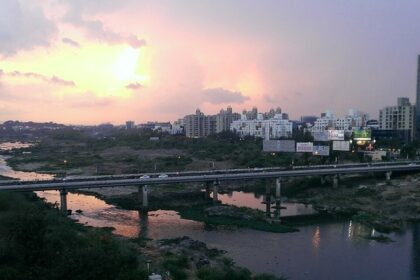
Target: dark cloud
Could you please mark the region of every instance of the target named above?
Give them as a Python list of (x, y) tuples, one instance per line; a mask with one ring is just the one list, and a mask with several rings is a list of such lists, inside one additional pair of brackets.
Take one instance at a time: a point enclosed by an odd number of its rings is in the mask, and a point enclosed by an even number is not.
[(36, 4), (21, 5), (18, 0), (2, 0), (0, 4), (0, 55), (8, 56), (16, 54), (19, 50), (27, 50), (42, 46), (49, 46), (51, 41), (57, 33), (57, 28), (55, 24), (46, 17), (41, 7)]
[[(83, 29), (85, 33), (89, 35), (89, 37), (97, 39), (97, 40), (112, 44), (125, 43), (129, 44), (132, 48), (139, 48), (146, 45), (146, 41), (132, 34), (126, 34), (115, 32), (108, 28), (101, 20), (95, 19), (86, 19), (86, 16), (90, 16), (91, 14), (99, 11), (110, 12), (112, 8), (119, 8), (114, 4), (118, 3), (116, 1), (112, 2), (104, 1), (106, 2), (98, 2), (95, 6), (95, 1), (88, 1), (92, 5), (86, 5), (87, 1), (64, 1), (67, 7), (67, 10), (64, 16), (63, 20), (75, 26)], [(104, 5), (105, 9), (100, 7)]]
[(141, 83), (136, 82), (135, 83), (131, 83), (127, 85), (126, 86), (127, 89), (136, 90), (144, 87), (142, 86), (144, 85), (139, 84)]
[(49, 81), (55, 84), (57, 84), (65, 86), (73, 87), (75, 86), (75, 82), (73, 81), (68, 81), (60, 78), (56, 76), (54, 76), (50, 78)]
[(60, 85), (69, 87), (73, 87), (76, 85), (74, 81), (71, 81), (65, 80), (54, 75), (55, 76), (49, 77), (38, 73), (30, 72), (22, 72), (18, 71), (8, 72), (4, 72), (0, 70), (3, 75), (8, 75), (13, 77), (17, 77), (32, 78), (41, 80), (45, 82)]
[(234, 103), (240, 104), (242, 103), (249, 99), (249, 97), (244, 95), (240, 92), (231, 91), (223, 88), (212, 88), (210, 89), (206, 89), (202, 91), (202, 94), (205, 100), (203, 101), (208, 102), (213, 104)]
[(78, 49), (80, 46), (80, 44), (78, 42), (66, 37), (64, 38), (62, 38), (62, 42), (69, 45), (73, 47), (77, 47)]

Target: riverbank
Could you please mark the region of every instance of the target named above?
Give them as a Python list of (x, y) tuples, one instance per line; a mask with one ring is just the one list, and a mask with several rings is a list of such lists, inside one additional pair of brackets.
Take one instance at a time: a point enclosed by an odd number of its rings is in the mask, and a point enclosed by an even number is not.
[(340, 183), (338, 188), (333, 188), (328, 184), (324, 186), (320, 185), (313, 187), (304, 188), (301, 192), (295, 193), (290, 199), (297, 202), (310, 204), (321, 213), (346, 214), (352, 214), (355, 221), (371, 226), (381, 232), (391, 232), (400, 231), (404, 229), (407, 223), (420, 220), (420, 174), (401, 174), (387, 181), (381, 177), (374, 176), (359, 178), (343, 178)]

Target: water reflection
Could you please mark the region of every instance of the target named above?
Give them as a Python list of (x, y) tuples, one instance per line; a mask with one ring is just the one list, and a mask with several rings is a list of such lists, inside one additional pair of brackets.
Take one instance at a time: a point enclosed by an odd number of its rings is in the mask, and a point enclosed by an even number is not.
[[(168, 210), (161, 210), (145, 212), (125, 210), (109, 204), (93, 196), (72, 193), (68, 193), (67, 198), (68, 209), (72, 210), (71, 218), (78, 220), (79, 223), (96, 227), (112, 227), (115, 234), (133, 238), (141, 237), (146, 238), (158, 238), (162, 235), (176, 237), (187, 234), (188, 229), (201, 230), (205, 227), (203, 224), (198, 222), (182, 219), (177, 212)], [(58, 191), (35, 192), (39, 197), (44, 198), (47, 202), (59, 204), (60, 199)]]
[(348, 236), (347, 234), (348, 239), (352, 240), (353, 239), (359, 238), (374, 237), (376, 233), (375, 229), (369, 226), (358, 223), (354, 223), (351, 219), (349, 222), (348, 229)]
[(143, 211), (138, 211), (139, 221), (139, 225), (140, 225), (138, 237), (141, 238), (148, 238), (148, 227), (149, 229), (148, 220), (148, 213)]
[(35, 180), (50, 180), (54, 178), (54, 176), (50, 174), (45, 174), (34, 172), (27, 172), (17, 171), (13, 170), (10, 166), (7, 165), (6, 161), (7, 157), (2, 155), (0, 155), (0, 175), (5, 177), (9, 177), (14, 179), (18, 179), (22, 181)]
[(4, 150), (7, 151), (15, 149), (26, 148), (30, 147), (34, 144), (29, 143), (15, 142), (2, 142), (4, 143), (0, 143), (0, 150)]
[[(268, 205), (273, 205), (275, 209), (274, 214), (279, 213), (281, 217), (301, 215), (306, 215), (315, 214), (316, 212), (311, 205), (307, 205), (298, 203), (281, 202), (281, 205), (276, 203), (275, 197), (271, 196), (264, 195), (260, 195), (253, 193), (248, 193), (240, 191), (235, 191), (224, 194), (218, 194), (218, 198), (223, 204), (234, 205), (240, 207), (247, 207), (267, 212), (267, 207), (266, 201), (270, 201)], [(268, 209), (270, 212), (270, 207)]]
[(413, 274), (412, 275), (413, 279), (420, 279), (420, 225), (416, 224), (413, 228), (413, 235), (412, 240), (413, 238), (412, 253), (411, 251), (412, 256), (412, 260), (411, 265)]
[(312, 244), (315, 251), (316, 252), (317, 252), (320, 246), (321, 238), (320, 229), (318, 225), (315, 230), (314, 234), (312, 238)]

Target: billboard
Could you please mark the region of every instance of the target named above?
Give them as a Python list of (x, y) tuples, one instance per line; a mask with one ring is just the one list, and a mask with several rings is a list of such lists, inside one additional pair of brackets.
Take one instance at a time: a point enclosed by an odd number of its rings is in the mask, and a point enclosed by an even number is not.
[(344, 130), (328, 130), (328, 139), (331, 140), (344, 140)]
[(326, 131), (314, 132), (313, 131), (313, 136), (315, 141), (323, 141), (340, 140), (344, 140), (344, 130), (324, 130)]
[(333, 150), (338, 151), (349, 151), (350, 147), (350, 142), (348, 141), (333, 141)]
[(293, 140), (264, 140), (263, 143), (263, 151), (266, 152), (295, 152), (295, 141)]
[(313, 146), (313, 155), (320, 156), (329, 156), (330, 154), (330, 146), (322, 146), (316, 145), (318, 146)]
[(314, 138), (314, 141), (329, 141), (328, 139), (328, 135), (327, 131), (317, 131), (319, 132), (314, 132), (312, 133)]
[(279, 145), (278, 140), (263, 140), (263, 151), (266, 152), (278, 152), (279, 150)]
[(308, 152), (312, 153), (313, 151), (313, 142), (299, 142), (297, 143), (296, 144), (296, 152)]
[(371, 130), (369, 129), (355, 129), (353, 133), (353, 139), (356, 140), (367, 141), (371, 140)]
[(280, 151), (283, 152), (295, 152), (295, 140), (278, 140), (280, 143)]

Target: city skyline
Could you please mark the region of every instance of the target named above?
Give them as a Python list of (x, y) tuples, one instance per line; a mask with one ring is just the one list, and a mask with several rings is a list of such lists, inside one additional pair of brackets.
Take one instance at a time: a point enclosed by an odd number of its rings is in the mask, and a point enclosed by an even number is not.
[(126, 1), (92, 1), (88, 4), (83, 1), (50, 0), (44, 2), (7, 0), (0, 3), (0, 38), (3, 43), (0, 47), (0, 120), (45, 121), (73, 124), (124, 123), (127, 119), (138, 122), (155, 121), (173, 121), (193, 112), (197, 107), (207, 114), (214, 114), (230, 105), (236, 113), (256, 106), (261, 112), (279, 106), (295, 120), (302, 115), (318, 115), (327, 109), (344, 116), (351, 107), (371, 114), (376, 119), (381, 108), (394, 104), (397, 97), (406, 95), (415, 105), (418, 55), (420, 51), (420, 23), (417, 19), (420, 5), (417, 1), (382, 1), (380, 5), (373, 1), (356, 1), (349, 3), (342, 1), (266, 1), (262, 3), (255, 1), (202, 1), (152, 2)]

